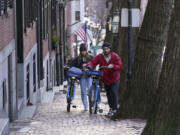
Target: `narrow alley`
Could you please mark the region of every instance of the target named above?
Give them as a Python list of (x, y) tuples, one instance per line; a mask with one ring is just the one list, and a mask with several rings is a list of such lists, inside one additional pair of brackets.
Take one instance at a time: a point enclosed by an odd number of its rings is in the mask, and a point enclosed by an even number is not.
[(77, 89), (75, 98), (73, 103), (77, 106), (76, 108), (72, 108), (70, 113), (67, 112), (66, 107), (66, 90), (59, 90), (59, 87), (56, 87), (56, 90), (54, 87), (54, 99), (52, 103), (40, 103), (36, 106), (38, 106), (37, 111), (35, 115), (32, 119), (20, 120), (16, 120), (10, 124), (10, 135), (51, 135), (94, 135), (140, 135), (145, 125), (145, 121), (135, 120), (123, 120), (113, 121), (106, 117), (105, 115), (107, 114), (108, 110), (108, 106), (106, 98), (105, 92), (101, 92), (101, 96), (102, 100), (101, 107), (103, 109), (103, 113), (99, 113), (95, 115), (90, 115), (88, 111), (84, 112), (80, 94), (80, 88), (78, 87)]

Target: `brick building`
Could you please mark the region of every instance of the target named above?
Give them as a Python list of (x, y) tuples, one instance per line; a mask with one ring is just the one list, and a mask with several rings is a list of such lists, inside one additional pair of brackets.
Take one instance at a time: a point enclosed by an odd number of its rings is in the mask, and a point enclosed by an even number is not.
[(16, 95), (17, 94), (16, 89), (16, 85), (15, 81), (16, 77), (16, 57), (15, 30), (15, 19), (14, 21), (15, 15), (15, 8), (12, 6), (14, 5), (12, 0), (1, 0), (0, 3), (0, 125), (4, 126), (4, 130), (0, 131), (0, 133), (5, 134), (7, 134), (8, 130), (8, 122), (15, 119), (16, 117), (17, 106)]
[(76, 35), (76, 31), (81, 27), (84, 22), (85, 10), (85, 0), (77, 0), (75, 1), (71, 1), (66, 3), (65, 10), (65, 23), (66, 35), (67, 39), (66, 40), (66, 44), (71, 50), (71, 56), (74, 57), (76, 56), (78, 52), (79, 44), (82, 42), (80, 38)]
[[(8, 123), (16, 119), (21, 119), (24, 111), (28, 109), (35, 112), (36, 108), (36, 103), (43, 101), (43, 95), (49, 91), (52, 91), (54, 86), (62, 84), (64, 80), (64, 71), (63, 67), (64, 63), (65, 41), (65, 34), (64, 27), (65, 23), (64, 18), (64, 8), (63, 4), (59, 4), (57, 1), (53, 0), (0, 0), (0, 134), (6, 135), (8, 132)], [(54, 38), (55, 35), (58, 38)]]

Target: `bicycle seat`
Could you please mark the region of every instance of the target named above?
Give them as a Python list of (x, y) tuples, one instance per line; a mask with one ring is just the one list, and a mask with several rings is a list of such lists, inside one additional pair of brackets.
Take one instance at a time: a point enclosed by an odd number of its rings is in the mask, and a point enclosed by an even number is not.
[(96, 76), (103, 76), (103, 72), (101, 71), (92, 70), (91, 72), (91, 70), (86, 73), (91, 76), (93, 75)]

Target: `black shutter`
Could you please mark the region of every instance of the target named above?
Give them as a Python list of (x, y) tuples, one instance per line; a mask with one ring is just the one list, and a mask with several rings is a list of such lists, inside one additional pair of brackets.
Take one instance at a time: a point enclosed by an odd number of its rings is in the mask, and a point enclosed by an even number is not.
[(12, 8), (13, 8), (14, 3), (13, 5), (14, 0), (13, 2), (13, 0), (9, 0), (10, 2), (9, 3), (9, 7)]
[(46, 18), (45, 23), (46, 21), (45, 25), (46, 33), (45, 34), (45, 38), (47, 38), (47, 15), (48, 5), (48, 1), (46, 0), (46, 11), (45, 9), (46, 13), (45, 11)]
[(24, 0), (24, 31), (26, 34), (27, 21), (27, 9), (26, 4), (27, 6), (26, 2), (27, 4), (27, 0)]
[(4, 0), (4, 13), (7, 14), (7, 0)]
[(1, 2), (2, 4), (2, 0), (0, 0), (0, 17), (1, 15), (2, 7)]
[(1, 12), (3, 15), (5, 8), (5, 3), (4, 5), (5, 1), (3, 0), (1, 0)]
[(43, 0), (43, 39), (45, 39), (45, 0)]
[(35, 7), (32, 6), (33, 2), (33, 0), (31, 0), (30, 5), (30, 10), (29, 10), (30, 12), (29, 17), (30, 15), (30, 24), (34, 25), (33, 24), (33, 8)]
[(31, 1), (30, 0), (26, 0), (28, 1), (27, 8), (28, 13), (27, 16), (28, 20), (28, 24), (27, 24), (29, 28), (30, 26), (31, 21), (30, 18), (30, 7)]

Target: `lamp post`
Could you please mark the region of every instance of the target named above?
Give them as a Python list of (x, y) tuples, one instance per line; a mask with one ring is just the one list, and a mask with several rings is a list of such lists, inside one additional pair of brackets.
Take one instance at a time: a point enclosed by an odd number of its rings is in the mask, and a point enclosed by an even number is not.
[(112, 19), (113, 18), (109, 17), (108, 24), (108, 30), (111, 31), (112, 29)]
[(120, 10), (116, 9), (113, 14), (112, 26), (112, 30), (113, 34), (118, 34), (119, 24), (119, 11)]
[(132, 23), (132, 0), (128, 0), (128, 74), (127, 72), (128, 81), (130, 78), (132, 73), (131, 69), (132, 71), (133, 56), (133, 38)]

